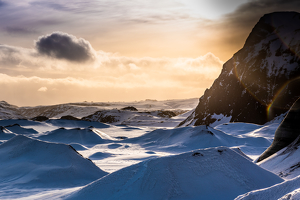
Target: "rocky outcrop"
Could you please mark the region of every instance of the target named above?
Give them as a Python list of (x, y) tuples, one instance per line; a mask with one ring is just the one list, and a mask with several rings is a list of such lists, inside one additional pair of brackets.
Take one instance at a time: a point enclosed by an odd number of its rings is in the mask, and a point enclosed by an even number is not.
[(180, 124), (197, 125), (212, 124), (218, 120), (230, 122), (246, 122), (262, 124), (287, 111), (300, 95), (299, 85), (300, 85), (300, 50), (300, 14), (295, 12), (274, 12), (276, 13), (267, 14), (262, 17), (253, 29), (246, 41), (244, 47), (240, 50), (229, 60), (224, 65), (220, 76), (216, 79), (211, 87), (205, 91), (204, 95), (199, 99), (199, 103), (191, 120), (186, 120)]
[(42, 122), (45, 121), (46, 121), (50, 118), (43, 116), (38, 116), (33, 118), (30, 120)]
[(63, 116), (59, 119), (66, 120), (75, 120), (79, 121), (80, 119), (77, 118), (70, 115), (65, 115), (67, 116)]
[(132, 106), (128, 106), (121, 109), (122, 110), (134, 111), (138, 111), (139, 110)]

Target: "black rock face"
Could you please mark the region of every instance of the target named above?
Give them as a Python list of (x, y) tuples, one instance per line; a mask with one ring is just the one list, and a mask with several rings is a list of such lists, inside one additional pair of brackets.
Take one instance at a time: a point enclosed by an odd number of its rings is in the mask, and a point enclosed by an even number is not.
[(46, 121), (50, 118), (43, 116), (38, 116), (33, 118), (30, 120), (42, 122), (45, 121)]
[(300, 13), (292, 12), (277, 12), (264, 15), (255, 26), (247, 39), (243, 48), (239, 51), (229, 60), (224, 65), (221, 73), (210, 88), (206, 90), (203, 96), (199, 99), (199, 103), (193, 116), (181, 123), (186, 125), (190, 124), (199, 125), (211, 124), (224, 116), (231, 122), (246, 122), (259, 124), (263, 124), (269, 121), (275, 117), (287, 111), (300, 96)]
[(127, 106), (129, 107), (125, 107), (120, 110), (134, 111), (138, 111), (138, 109), (136, 109), (136, 108), (132, 106)]
[(300, 131), (300, 97), (293, 105), (285, 118), (277, 129), (275, 133), (274, 139), (270, 147), (261, 155), (257, 161), (258, 162), (259, 162), (267, 158), (273, 154), (286, 147), (296, 140), (298, 137), (299, 139)]
[(65, 115), (67, 116), (63, 116), (59, 119), (66, 120), (75, 120), (79, 121), (80, 119), (77, 118), (70, 115)]

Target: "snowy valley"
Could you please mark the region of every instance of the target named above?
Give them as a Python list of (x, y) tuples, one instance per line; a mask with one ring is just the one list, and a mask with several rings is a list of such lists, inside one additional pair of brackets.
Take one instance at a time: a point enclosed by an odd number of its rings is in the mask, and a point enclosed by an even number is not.
[(194, 200), (198, 199), (213, 200), (249, 199), (253, 200), (292, 199), (300, 199), (300, 124), (300, 95), (297, 85), (300, 66), (299, 51), (299, 26), (300, 14), (293, 12), (270, 13), (262, 17), (249, 36), (243, 49), (238, 52), (224, 65), (220, 76), (201, 98), (159, 101), (149, 99), (144, 101), (132, 102), (81, 102), (47, 106), (25, 107), (17, 107), (4, 101), (0, 101), (0, 199), (66, 199), (141, 200), (163, 199), (180, 200)]

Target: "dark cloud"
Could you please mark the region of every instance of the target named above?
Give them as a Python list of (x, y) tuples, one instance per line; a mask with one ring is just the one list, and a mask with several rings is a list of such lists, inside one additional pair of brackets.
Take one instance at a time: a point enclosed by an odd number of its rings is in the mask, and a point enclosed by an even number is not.
[(6, 5), (6, 3), (4, 1), (0, 0), (0, 8)]
[(16, 35), (26, 35), (37, 34), (38, 32), (34, 30), (29, 29), (20, 27), (6, 27), (5, 31), (9, 34)]
[(300, 1), (296, 0), (252, 0), (242, 5), (234, 12), (226, 16), (226, 19), (229, 23), (242, 28), (248, 27), (252, 27), (258, 21), (260, 17), (267, 13), (282, 11), (300, 11)]
[(94, 51), (89, 42), (81, 38), (76, 38), (75, 36), (60, 32), (55, 32), (49, 35), (42, 36), (35, 42), (35, 46), (37, 50), (40, 54), (49, 56), (54, 58), (63, 59), (76, 62), (83, 62), (94, 59)]

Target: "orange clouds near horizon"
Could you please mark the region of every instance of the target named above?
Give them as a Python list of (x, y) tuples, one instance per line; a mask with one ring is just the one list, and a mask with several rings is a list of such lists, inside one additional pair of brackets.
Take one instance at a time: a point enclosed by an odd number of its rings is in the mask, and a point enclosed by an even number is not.
[[(29, 106), (45, 104), (52, 104), (83, 101), (131, 101), (147, 99), (148, 98), (161, 100), (168, 99), (178, 99), (199, 97), (206, 88), (210, 86), (221, 70), (223, 62), (211, 53), (195, 58), (174, 58), (162, 57), (158, 58), (146, 57), (139, 58), (129, 57), (101, 51), (95, 51), (89, 42), (81, 38), (77, 38), (72, 35), (60, 32), (57, 32), (40, 37), (35, 43), (35, 48), (29, 49), (4, 45), (0, 45), (0, 65), (2, 69), (2, 73), (0, 73), (0, 92), (5, 100), (10, 103), (22, 106)], [(58, 46), (57, 42), (65, 44), (64, 46)]]

